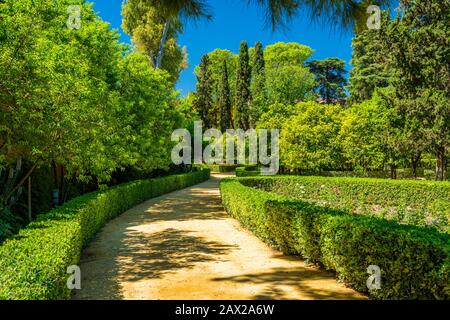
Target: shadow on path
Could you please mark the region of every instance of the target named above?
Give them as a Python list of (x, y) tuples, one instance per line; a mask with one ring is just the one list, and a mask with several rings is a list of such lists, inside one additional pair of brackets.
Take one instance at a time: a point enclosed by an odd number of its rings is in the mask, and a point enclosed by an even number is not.
[(226, 214), (221, 203), (217, 179), (212, 179), (204, 183), (150, 200), (133, 208), (107, 224), (83, 253), (80, 263), (82, 278), (82, 290), (74, 292), (73, 299), (263, 299), (347, 299), (364, 297), (338, 283), (332, 274), (308, 266), (298, 258), (284, 256), (264, 244), (254, 236), (240, 227), (238, 223)]

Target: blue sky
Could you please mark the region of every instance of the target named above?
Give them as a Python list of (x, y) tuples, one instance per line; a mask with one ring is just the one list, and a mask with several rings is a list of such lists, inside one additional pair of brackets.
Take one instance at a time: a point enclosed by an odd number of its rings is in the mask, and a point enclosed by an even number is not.
[[(302, 12), (289, 24), (287, 29), (272, 32), (269, 28), (264, 28), (264, 16), (259, 7), (245, 5), (246, 1), (238, 0), (209, 0), (214, 18), (211, 22), (201, 21), (194, 23), (188, 22), (185, 27), (184, 32), (179, 39), (180, 46), (187, 45), (189, 57), (189, 68), (183, 71), (176, 87), (185, 95), (191, 91), (195, 91), (196, 79), (193, 73), (194, 68), (200, 61), (201, 56), (217, 48), (228, 49), (237, 53), (241, 39), (248, 41), (249, 46), (253, 46), (255, 42), (260, 41), (265, 45), (281, 41), (286, 42), (298, 42), (309, 46), (315, 50), (314, 59), (323, 59), (329, 57), (339, 57), (347, 62), (347, 69), (351, 68), (348, 64), (351, 58), (351, 39), (353, 35), (350, 31), (345, 32), (332, 26), (321, 24), (311, 24), (306, 12)], [(122, 33), (121, 40), (128, 43), (130, 38), (121, 31), (121, 12), (122, 0), (93, 0), (95, 9), (104, 21), (110, 22), (112, 28), (118, 29)]]

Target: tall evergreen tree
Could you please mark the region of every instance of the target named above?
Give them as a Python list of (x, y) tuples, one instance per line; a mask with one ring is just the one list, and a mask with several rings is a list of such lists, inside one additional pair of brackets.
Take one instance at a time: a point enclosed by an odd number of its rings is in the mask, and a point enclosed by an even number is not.
[(212, 95), (212, 76), (210, 68), (210, 61), (208, 55), (205, 55), (201, 57), (200, 69), (197, 76), (197, 91), (195, 97), (194, 104), (194, 108), (197, 112), (204, 123), (205, 128), (211, 128), (215, 124), (215, 120), (216, 116), (214, 110), (214, 103)]
[(406, 2), (404, 12), (389, 27), (386, 32), (384, 52), (390, 59), (393, 76), (391, 81), (395, 91), (395, 98), (393, 104), (403, 119), (402, 132), (406, 140), (411, 142), (410, 150), (416, 150), (416, 154), (427, 149), (436, 154), (436, 180), (443, 180), (445, 175), (446, 155), (450, 147), (450, 65), (449, 61), (450, 53), (450, 30), (448, 20), (450, 13), (450, 2), (437, 0), (417, 0)]
[(345, 98), (345, 87), (347, 83), (345, 76), (347, 72), (345, 69), (345, 63), (343, 60), (336, 58), (328, 58), (324, 60), (314, 60), (308, 63), (308, 65), (311, 71), (315, 76), (316, 80), (316, 86), (315, 90), (326, 103), (330, 103)]
[(242, 40), (240, 47), (237, 75), (236, 84), (236, 111), (235, 126), (245, 130), (249, 129), (250, 126), (249, 121), (249, 108), (251, 97), (250, 87), (251, 81), (251, 70), (249, 62), (249, 57), (248, 46), (246, 42)]
[(266, 111), (267, 101), (266, 75), (265, 70), (264, 50), (261, 42), (257, 42), (255, 46), (254, 58), (252, 72), (252, 86), (251, 84), (252, 102), (250, 116), (250, 125), (252, 128), (255, 127), (257, 122), (262, 114)]
[(382, 26), (380, 30), (372, 29), (367, 29), (353, 38), (352, 43), (353, 50), (351, 63), (353, 68), (350, 72), (348, 89), (350, 93), (349, 103), (359, 103), (371, 99), (375, 88), (383, 88), (389, 86), (389, 78), (390, 74), (387, 61), (388, 55), (383, 53), (381, 40), (385, 29), (390, 19), (388, 13), (384, 12), (382, 16)]
[(222, 77), (219, 86), (219, 96), (218, 101), (219, 99), (220, 117), (220, 128), (222, 132), (224, 132), (231, 127), (232, 116), (231, 111), (232, 113), (232, 108), (231, 95), (228, 76), (228, 69), (226, 60), (224, 60), (222, 70)]

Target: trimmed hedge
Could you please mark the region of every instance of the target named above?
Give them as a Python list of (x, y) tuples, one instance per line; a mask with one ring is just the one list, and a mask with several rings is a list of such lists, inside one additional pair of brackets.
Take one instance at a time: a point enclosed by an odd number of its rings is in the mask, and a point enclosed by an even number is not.
[(282, 200), (286, 198), (272, 193), (270, 193), (260, 190), (247, 187), (243, 185), (234, 179), (225, 179), (220, 182), (220, 190), (223, 204), (227, 212), (244, 226), (253, 232), (266, 243), (273, 244), (269, 235), (266, 223), (267, 219), (266, 210), (266, 205), (269, 200)]
[(244, 165), (232, 164), (234, 165), (222, 164), (215, 164), (211, 165), (207, 165), (208, 168), (210, 168), (211, 172), (218, 173), (226, 173), (233, 172), (238, 168), (243, 166)]
[(19, 232), (15, 237), (4, 242), (0, 249), (0, 299), (30, 299), (35, 300), (58, 299), (70, 299), (70, 292), (67, 288), (66, 283), (68, 276), (66, 272), (68, 266), (77, 264), (82, 250), (102, 227), (105, 223), (134, 206), (148, 199), (155, 197), (202, 182), (209, 178), (209, 169), (203, 169), (196, 172), (153, 179), (137, 181), (121, 185), (101, 191), (84, 195), (74, 199), (64, 205), (38, 217), (38, 219)]
[[(264, 241), (287, 254), (297, 254), (311, 262), (318, 263), (327, 269), (336, 271), (340, 279), (359, 291), (368, 293), (370, 297), (377, 299), (450, 299), (450, 236), (428, 228), (399, 224), (395, 222), (375, 217), (351, 214), (347, 211), (289, 198), (240, 183), (243, 179), (228, 179), (221, 182), (220, 186), (223, 202), (227, 211)], [(366, 283), (369, 275), (366, 271), (369, 265), (378, 265), (382, 273), (382, 286), (380, 290), (368, 290)]]
[[(302, 170), (294, 175), (309, 176), (339, 177), (367, 178), (375, 178), (390, 179), (391, 175), (390, 171), (382, 171), (380, 170), (363, 172), (359, 171), (305, 171)], [(429, 180), (435, 180), (436, 174), (434, 170), (429, 170), (421, 168), (417, 171), (418, 178)], [(414, 177), (411, 169), (397, 169), (397, 179), (412, 180), (416, 180)], [(445, 175), (445, 180), (450, 180), (450, 170), (446, 170)]]
[(210, 168), (211, 172), (220, 173), (229, 173), (237, 171), (242, 169), (247, 170), (256, 170), (257, 166), (256, 165), (252, 165), (232, 164), (214, 164), (212, 165), (206, 165), (206, 167)]
[(396, 221), (400, 223), (422, 226), (430, 226), (442, 232), (450, 232), (450, 182), (422, 181), (407, 181), (361, 178), (336, 178), (293, 176), (278, 176), (276, 177), (264, 177), (244, 178), (241, 182), (245, 185), (280, 194), (289, 197), (332, 207), (360, 214), (380, 217)]

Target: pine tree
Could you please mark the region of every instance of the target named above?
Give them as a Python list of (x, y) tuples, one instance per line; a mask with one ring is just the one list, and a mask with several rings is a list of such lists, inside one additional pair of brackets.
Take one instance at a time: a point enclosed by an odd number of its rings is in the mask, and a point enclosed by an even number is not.
[(228, 69), (226, 60), (224, 60), (222, 70), (222, 77), (219, 86), (219, 96), (218, 101), (219, 99), (220, 119), (220, 127), (222, 132), (224, 132), (231, 127), (231, 115), (232, 109), (231, 96), (228, 75)]
[(345, 97), (345, 87), (347, 83), (345, 76), (347, 72), (345, 69), (345, 63), (343, 60), (336, 58), (328, 58), (324, 60), (313, 60), (307, 64), (311, 71), (315, 75), (316, 81), (316, 86), (315, 90), (319, 95), (322, 100), (326, 103), (332, 103), (341, 100)]
[(201, 57), (200, 70), (197, 76), (197, 91), (195, 95), (194, 106), (195, 109), (202, 120), (206, 128), (211, 128), (215, 123), (216, 114), (213, 109), (214, 103), (212, 95), (212, 76), (210, 68), (210, 61), (208, 55), (205, 55)]
[(261, 116), (266, 110), (267, 102), (266, 74), (265, 71), (265, 64), (263, 47), (261, 42), (257, 42), (255, 46), (254, 59), (253, 63), (251, 93), (252, 91), (252, 100), (250, 116), (250, 125), (253, 129)]
[(375, 88), (383, 88), (388, 86), (390, 73), (387, 67), (387, 55), (383, 54), (382, 42), (381, 41), (386, 26), (389, 20), (389, 14), (385, 12), (382, 17), (382, 26), (380, 30), (373, 30), (367, 29), (355, 37), (352, 41), (353, 50), (351, 63), (353, 67), (350, 74), (348, 89), (350, 93), (349, 103), (359, 103), (371, 99)]
[(249, 129), (249, 106), (251, 98), (250, 88), (251, 78), (251, 71), (249, 63), (249, 57), (248, 46), (246, 42), (242, 40), (240, 47), (236, 84), (236, 113), (235, 126), (244, 130)]

